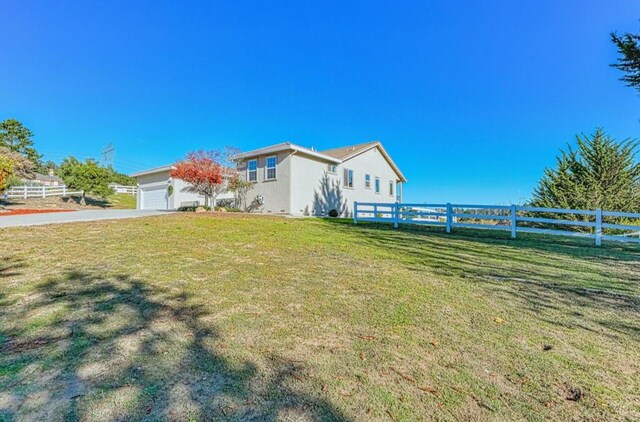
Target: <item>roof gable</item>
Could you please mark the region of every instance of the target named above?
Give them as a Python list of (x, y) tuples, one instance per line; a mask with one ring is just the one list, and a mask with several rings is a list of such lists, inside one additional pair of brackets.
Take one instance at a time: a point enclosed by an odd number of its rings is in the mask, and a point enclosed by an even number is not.
[(366, 151), (380, 143), (379, 141), (370, 142), (349, 146), (341, 147), (323, 151), (321, 153), (341, 160), (345, 160)]
[(338, 158), (343, 162), (344, 162), (360, 155), (376, 147), (390, 166), (398, 176), (402, 182), (406, 182), (407, 180), (386, 151), (379, 140), (365, 143), (323, 151), (322, 154)]

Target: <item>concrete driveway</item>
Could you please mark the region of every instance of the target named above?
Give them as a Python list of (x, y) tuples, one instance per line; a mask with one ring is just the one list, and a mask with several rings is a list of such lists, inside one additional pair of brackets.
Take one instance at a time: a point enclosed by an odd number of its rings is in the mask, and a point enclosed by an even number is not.
[(28, 226), (37, 225), (67, 223), (117, 219), (136, 218), (157, 215), (162, 215), (170, 213), (170, 211), (123, 210), (81, 210), (83, 211), (62, 212), (35, 214), (8, 216), (0, 216), (0, 228)]

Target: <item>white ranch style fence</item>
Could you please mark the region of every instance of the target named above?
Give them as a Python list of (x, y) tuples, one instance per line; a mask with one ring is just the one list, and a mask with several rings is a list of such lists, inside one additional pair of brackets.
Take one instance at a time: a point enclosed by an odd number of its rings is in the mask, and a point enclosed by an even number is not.
[(137, 187), (135, 186), (131, 186), (121, 185), (114, 183), (112, 183), (108, 185), (111, 189), (113, 189), (115, 193), (128, 194), (135, 195), (137, 192)]
[[(518, 232), (571, 236), (594, 239), (596, 246), (600, 246), (603, 240), (640, 243), (640, 237), (636, 237), (640, 231), (640, 213), (604, 211), (600, 209), (588, 210), (545, 208), (510, 205), (506, 206), (494, 205), (443, 204), (364, 203), (355, 201), (353, 215), (355, 224), (361, 221), (391, 223), (397, 228), (401, 224), (414, 224), (444, 226), (448, 234), (456, 227), (510, 231), (512, 238), (516, 238)], [(614, 218), (636, 221), (637, 225), (610, 223)], [(589, 232), (564, 230), (560, 228), (568, 226), (590, 228)], [(576, 216), (576, 220), (558, 218), (558, 215), (569, 215)], [(477, 221), (488, 221), (494, 224), (484, 224)]]
[(77, 191), (69, 190), (66, 186), (15, 186), (5, 191), (4, 196), (7, 198), (21, 198), (25, 199), (32, 198), (61, 197), (74, 196), (83, 196), (83, 190)]

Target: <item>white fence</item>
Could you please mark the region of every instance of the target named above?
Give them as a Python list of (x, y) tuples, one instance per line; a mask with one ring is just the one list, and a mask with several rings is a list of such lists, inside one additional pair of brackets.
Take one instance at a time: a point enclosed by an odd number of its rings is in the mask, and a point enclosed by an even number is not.
[(109, 184), (109, 187), (113, 189), (115, 193), (128, 194), (135, 195), (137, 192), (137, 187), (135, 186), (129, 186), (114, 184)]
[(70, 190), (65, 186), (16, 186), (7, 190), (4, 195), (8, 198), (21, 198), (25, 199), (32, 198), (60, 197), (73, 196), (81, 196), (84, 191), (76, 191)]
[[(411, 204), (389, 203), (362, 203), (354, 202), (354, 223), (361, 221), (391, 223), (397, 228), (399, 224), (415, 224), (443, 226), (449, 234), (455, 227), (511, 231), (511, 238), (516, 238), (518, 232), (535, 233), (580, 237), (594, 239), (596, 245), (600, 247), (602, 240), (640, 243), (640, 238), (633, 237), (640, 229), (640, 213), (614, 212), (600, 210), (586, 210), (543, 208), (511, 205), (507, 206), (455, 204)], [(569, 231), (558, 228), (568, 226), (591, 228), (590, 232)], [(622, 218), (636, 221), (638, 225), (619, 224), (612, 222), (614, 218)], [(558, 215), (568, 215), (580, 216), (579, 220), (554, 218)], [(474, 221), (490, 221), (494, 224), (483, 224)], [(535, 225), (551, 226), (555, 228), (542, 228)]]

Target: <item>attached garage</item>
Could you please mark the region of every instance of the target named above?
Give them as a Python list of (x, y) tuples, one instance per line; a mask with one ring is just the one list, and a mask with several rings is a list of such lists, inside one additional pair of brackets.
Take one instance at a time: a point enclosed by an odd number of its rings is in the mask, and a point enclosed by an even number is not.
[(168, 192), (166, 184), (161, 186), (151, 187), (141, 187), (139, 191), (140, 198), (139, 199), (140, 209), (149, 210), (164, 210), (169, 209)]
[[(171, 171), (174, 167), (169, 165), (136, 173), (131, 175), (137, 180), (138, 193), (137, 202), (137, 209), (146, 210), (174, 210), (182, 206), (204, 205), (205, 201), (204, 197), (190, 190), (188, 185), (184, 181), (171, 178)], [(217, 199), (229, 199), (233, 198), (233, 194), (229, 191), (220, 195)]]

